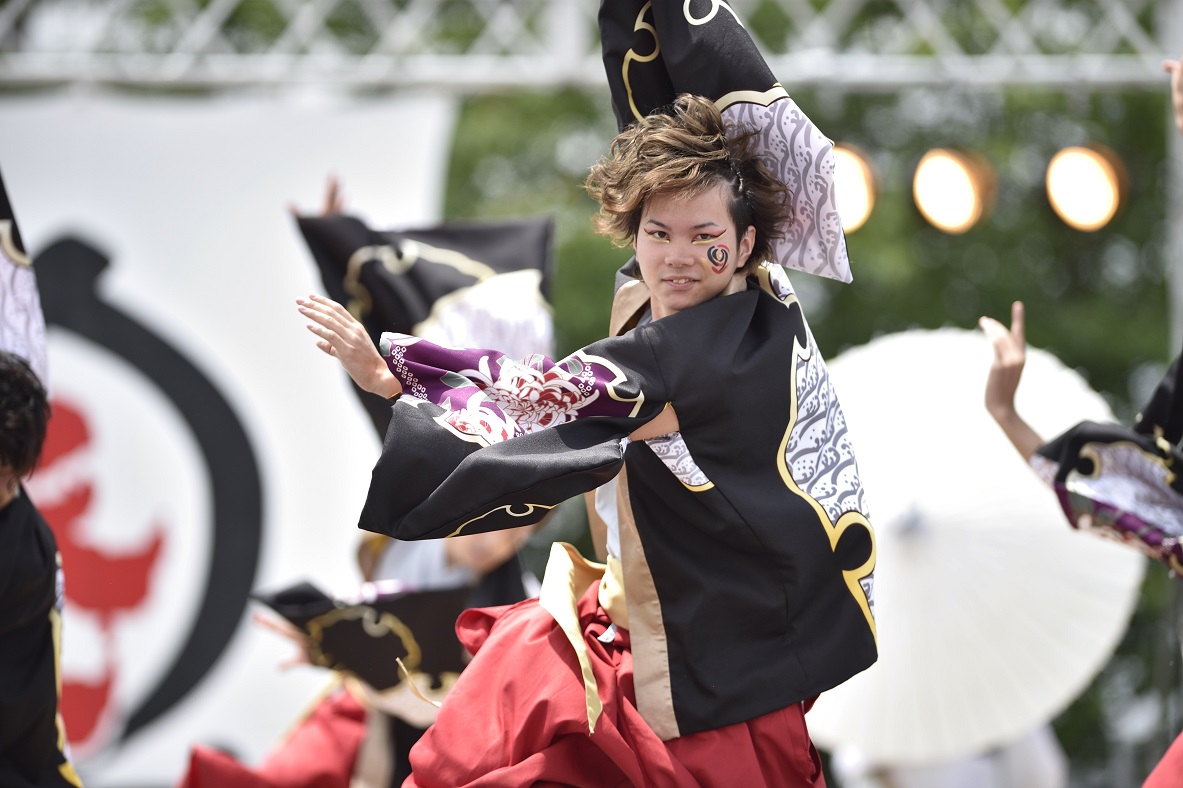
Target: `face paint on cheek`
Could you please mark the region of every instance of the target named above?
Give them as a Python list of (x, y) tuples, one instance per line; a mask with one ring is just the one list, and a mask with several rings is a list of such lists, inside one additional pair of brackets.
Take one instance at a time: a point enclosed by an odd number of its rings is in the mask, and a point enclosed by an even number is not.
[(726, 269), (729, 257), (729, 250), (726, 245), (720, 244), (708, 248), (707, 253), (707, 258), (713, 272), (717, 274), (722, 274)]

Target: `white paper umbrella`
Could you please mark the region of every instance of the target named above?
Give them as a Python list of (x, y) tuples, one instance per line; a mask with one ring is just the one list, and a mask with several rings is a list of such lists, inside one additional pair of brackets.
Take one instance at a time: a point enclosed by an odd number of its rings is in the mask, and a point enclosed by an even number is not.
[[(1145, 560), (1136, 550), (1069, 528), (1052, 492), (1021, 458), (983, 408), (983, 390), (992, 350), (978, 332), (949, 329), (892, 334), (842, 354), (828, 365), (849, 424), (868, 498), (878, 547), (875, 585), (879, 662), (823, 696), (806, 718), (815, 743), (827, 749), (853, 745), (871, 764), (917, 765), (961, 757), (1011, 742), (1062, 711), (1100, 671), (1123, 635), (1138, 596)], [(1083, 419), (1113, 420), (1105, 401), (1048, 353), (1031, 349), (1018, 398), (1018, 409), (1046, 440)]]

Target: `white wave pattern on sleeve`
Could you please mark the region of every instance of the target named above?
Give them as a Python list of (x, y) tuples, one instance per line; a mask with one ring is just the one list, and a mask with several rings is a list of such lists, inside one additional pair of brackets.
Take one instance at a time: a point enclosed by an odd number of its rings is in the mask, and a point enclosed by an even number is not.
[(646, 443), (654, 453), (679, 480), (687, 487), (699, 487), (707, 484), (711, 481), (695, 462), (680, 432), (675, 432), (647, 439)]
[[(796, 483), (825, 509), (832, 522), (836, 522), (846, 512), (857, 511), (870, 518), (846, 421), (820, 352), (807, 324), (808, 356), (797, 361), (796, 380), (798, 401), (797, 418), (785, 450), (786, 465)], [(772, 291), (783, 301), (794, 293), (785, 271), (776, 266), (769, 266)]]
[(850, 263), (834, 191), (835, 158), (832, 143), (789, 96), (785, 95), (765, 106), (759, 103), (739, 102), (729, 105), (723, 113), (727, 123), (760, 130), (759, 144), (764, 161), (789, 189), (792, 214), (785, 227), (785, 236), (772, 244), (774, 261), (788, 268), (845, 282), (851, 281)]

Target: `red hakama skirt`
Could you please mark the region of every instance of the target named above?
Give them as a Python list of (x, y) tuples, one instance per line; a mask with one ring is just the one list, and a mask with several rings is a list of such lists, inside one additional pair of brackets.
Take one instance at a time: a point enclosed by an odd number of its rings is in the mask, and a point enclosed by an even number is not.
[(825, 785), (819, 757), (809, 738), (804, 719), (807, 703), (798, 703), (752, 720), (664, 741), (651, 731), (635, 706), (632, 654), (627, 630), (615, 629), (597, 599), (598, 584), (592, 585), (578, 601), (577, 611), (604, 710), (589, 735), (584, 685), (576, 653), (553, 617), (533, 599), (510, 606), (465, 611), (456, 624), (460, 640), (475, 656), (445, 700), (436, 721), (410, 753), (413, 775), (403, 786), (443, 788), (544, 785), (591, 786), (763, 786), (789, 788)]

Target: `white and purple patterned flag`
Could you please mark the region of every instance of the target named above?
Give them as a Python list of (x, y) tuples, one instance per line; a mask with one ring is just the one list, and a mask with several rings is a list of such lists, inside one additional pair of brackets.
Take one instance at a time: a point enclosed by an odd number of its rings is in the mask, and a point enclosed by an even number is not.
[(0, 175), (0, 350), (11, 352), (25, 359), (44, 384), (48, 386), (46, 351), (46, 330), (35, 275), (29, 258), (24, 250), (12, 206)]

